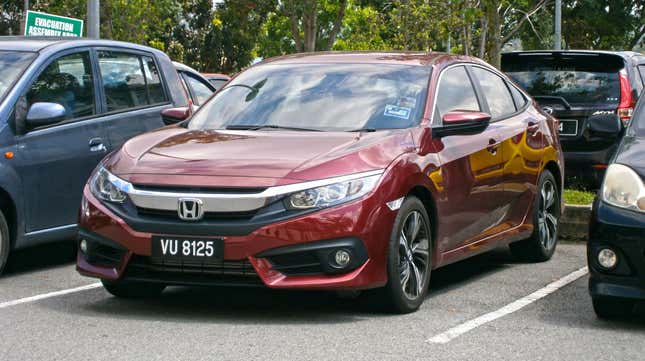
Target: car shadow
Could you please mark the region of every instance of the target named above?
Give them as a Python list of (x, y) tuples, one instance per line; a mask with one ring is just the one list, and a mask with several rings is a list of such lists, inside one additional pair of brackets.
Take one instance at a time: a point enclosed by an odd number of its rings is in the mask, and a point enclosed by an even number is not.
[[(270, 324), (320, 324), (352, 322), (373, 318), (406, 317), (387, 313), (376, 304), (370, 294), (354, 299), (340, 298), (335, 292), (311, 291), (290, 291), (261, 288), (207, 287), (169, 287), (160, 297), (142, 300), (128, 300), (107, 296), (79, 299), (73, 300), (75, 312), (92, 316), (98, 315), (112, 318), (137, 319), (160, 319), (168, 321), (179, 320), (187, 322)], [(429, 297), (457, 288), (465, 286), (492, 273), (501, 271), (514, 261), (506, 248), (502, 248), (441, 268), (433, 273)], [(61, 306), (52, 303), (46, 305), (53, 308)]]
[(41, 271), (73, 263), (76, 259), (76, 246), (74, 241), (63, 241), (24, 249), (12, 251), (9, 257), (8, 262), (3, 273), (0, 277), (4, 278), (8, 278), (31, 272)]

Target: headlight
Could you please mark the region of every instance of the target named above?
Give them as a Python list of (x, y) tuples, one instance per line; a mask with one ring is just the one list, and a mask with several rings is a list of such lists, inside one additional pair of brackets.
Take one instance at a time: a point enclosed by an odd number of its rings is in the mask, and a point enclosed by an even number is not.
[(110, 173), (104, 168), (100, 167), (96, 173), (92, 177), (90, 181), (90, 189), (93, 195), (102, 200), (117, 203), (123, 203), (126, 199), (126, 194), (123, 190), (125, 183), (124, 181)]
[(603, 200), (611, 205), (636, 211), (645, 212), (645, 186), (639, 175), (630, 168), (624, 165), (618, 164), (611, 164), (606, 171), (601, 193)]
[(319, 187), (301, 191), (294, 193), (287, 197), (285, 202), (288, 209), (304, 209), (328, 207), (347, 202), (361, 197), (368, 193), (374, 188), (380, 177), (380, 174), (362, 178), (341, 182)]

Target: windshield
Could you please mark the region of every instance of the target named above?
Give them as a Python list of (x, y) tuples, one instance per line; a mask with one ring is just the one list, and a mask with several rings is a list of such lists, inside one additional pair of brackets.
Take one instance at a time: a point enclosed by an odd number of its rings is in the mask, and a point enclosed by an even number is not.
[(36, 56), (36, 53), (26, 52), (4, 51), (0, 51), (0, 100), (4, 98), (15, 82), (25, 69)]
[(240, 129), (267, 126), (277, 128), (282, 127), (303, 130), (344, 131), (367, 129), (407, 128), (419, 123), (423, 113), (430, 71), (428, 67), (375, 64), (342, 64), (317, 64), (261, 65), (243, 72), (198, 111), (188, 125), (188, 129)]
[(552, 56), (542, 55), (534, 55), (530, 56), (518, 56), (510, 57), (502, 64), (502, 69), (527, 91), (531, 95), (540, 101), (539, 96), (563, 97), (569, 104), (588, 105), (618, 105), (620, 100), (620, 89), (619, 72), (624, 65), (621, 58), (616, 56), (600, 55)]

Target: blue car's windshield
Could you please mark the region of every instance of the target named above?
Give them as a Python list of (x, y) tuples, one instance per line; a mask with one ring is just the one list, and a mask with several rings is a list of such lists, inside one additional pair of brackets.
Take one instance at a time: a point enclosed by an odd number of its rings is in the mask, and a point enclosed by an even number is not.
[(317, 64), (261, 65), (243, 72), (198, 111), (188, 125), (188, 129), (257, 129), (263, 126), (326, 131), (347, 131), (361, 129), (407, 128), (419, 123), (423, 113), (430, 71), (427, 67), (401, 65), (332, 63), (328, 64)]
[(4, 99), (4, 98), (20, 75), (21, 75), (24, 70), (33, 60), (36, 56), (36, 53), (28, 52), (4, 51), (0, 51), (0, 100)]

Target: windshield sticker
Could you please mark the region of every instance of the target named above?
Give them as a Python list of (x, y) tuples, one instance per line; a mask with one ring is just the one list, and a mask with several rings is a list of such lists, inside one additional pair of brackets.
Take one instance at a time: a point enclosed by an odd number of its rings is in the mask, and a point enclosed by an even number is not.
[(401, 107), (415, 108), (416, 106), (416, 99), (411, 97), (401, 97), (398, 102), (398, 106)]
[(412, 109), (408, 107), (405, 107), (388, 104), (385, 108), (384, 115), (386, 116), (395, 117), (408, 120), (410, 116), (411, 112)]

